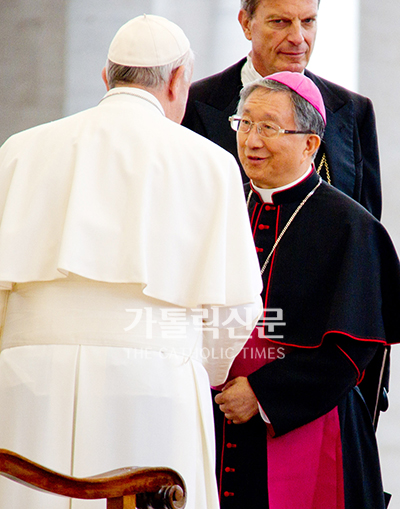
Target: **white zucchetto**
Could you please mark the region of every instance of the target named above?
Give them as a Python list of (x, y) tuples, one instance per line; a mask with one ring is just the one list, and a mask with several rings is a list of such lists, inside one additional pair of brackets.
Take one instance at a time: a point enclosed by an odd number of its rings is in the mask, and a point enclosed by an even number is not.
[(190, 50), (190, 43), (182, 29), (174, 23), (160, 16), (144, 14), (133, 19), (124, 24), (118, 31), (114, 37), (111, 43), (108, 54), (108, 59), (114, 63), (125, 66), (132, 67), (153, 67), (166, 65), (175, 61), (185, 55)]

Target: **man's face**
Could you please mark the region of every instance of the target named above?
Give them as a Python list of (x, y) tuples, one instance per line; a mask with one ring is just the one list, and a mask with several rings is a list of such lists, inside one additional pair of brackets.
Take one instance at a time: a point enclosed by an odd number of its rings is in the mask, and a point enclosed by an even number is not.
[[(303, 175), (311, 163), (314, 150), (310, 151), (310, 138), (317, 135), (299, 134), (280, 134), (272, 138), (264, 138), (259, 135), (254, 124), (248, 134), (238, 131), (237, 138), (239, 158), (246, 173), (256, 186), (263, 188), (275, 188), (291, 183)], [(294, 118), (293, 107), (289, 94), (284, 92), (273, 92), (259, 87), (245, 101), (241, 117), (253, 122), (267, 122), (284, 129), (291, 130), (297, 130)]]
[(255, 69), (263, 76), (283, 71), (302, 72), (308, 63), (311, 56), (315, 41), (317, 25), (318, 0), (261, 0), (256, 9), (254, 16), (250, 19), (245, 11), (241, 10), (239, 14), (239, 20), (247, 39), (251, 40), (252, 46), (251, 56)]

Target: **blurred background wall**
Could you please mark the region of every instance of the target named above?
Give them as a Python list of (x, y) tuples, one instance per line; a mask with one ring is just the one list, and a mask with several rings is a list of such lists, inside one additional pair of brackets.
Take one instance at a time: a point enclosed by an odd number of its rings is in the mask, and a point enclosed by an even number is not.
[[(0, 0), (0, 143), (17, 131), (96, 105), (105, 92), (100, 74), (105, 61), (108, 46), (117, 29), (130, 18), (143, 13), (151, 13), (165, 16), (179, 24), (189, 37), (196, 55), (195, 79), (217, 72), (237, 61), (249, 51), (250, 47), (236, 19), (240, 4), (238, 0)], [(383, 220), (396, 245), (400, 250), (400, 177), (398, 168), (400, 163), (400, 96), (398, 89), (400, 74), (400, 34), (397, 26), (400, 15), (400, 2), (393, 0), (378, 2), (374, 0), (322, 0), (319, 15), (319, 29), (316, 47), (309, 68), (322, 76), (368, 96), (373, 100), (376, 112), (381, 156), (384, 205)], [(400, 509), (400, 484), (398, 478), (400, 457), (400, 345), (392, 351), (391, 404), (389, 411), (381, 416), (378, 432), (385, 488), (394, 494), (390, 509)]]

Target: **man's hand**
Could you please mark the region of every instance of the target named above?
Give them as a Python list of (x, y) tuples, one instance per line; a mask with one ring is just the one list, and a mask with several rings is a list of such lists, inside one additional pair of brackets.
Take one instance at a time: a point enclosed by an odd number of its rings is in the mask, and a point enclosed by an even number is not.
[(244, 423), (259, 412), (257, 399), (246, 377), (238, 377), (229, 382), (215, 398), (215, 402), (219, 405), (220, 410), (225, 414), (226, 418), (231, 420), (236, 424)]

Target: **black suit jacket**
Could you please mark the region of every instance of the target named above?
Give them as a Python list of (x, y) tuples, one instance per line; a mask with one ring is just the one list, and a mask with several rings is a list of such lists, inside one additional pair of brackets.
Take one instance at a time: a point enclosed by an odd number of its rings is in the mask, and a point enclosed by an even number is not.
[[(381, 190), (379, 158), (374, 110), (371, 101), (367, 98), (357, 94), (306, 71), (306, 75), (317, 85), (322, 94), (327, 112), (327, 124), (323, 142), (316, 158), (317, 169), (324, 153), (327, 160), (332, 184), (346, 194), (360, 203), (379, 220), (381, 215)], [(241, 69), (247, 59), (243, 59), (236, 64), (217, 74), (194, 83), (191, 87), (185, 116), (182, 124), (216, 143), (230, 152), (238, 159), (236, 144), (236, 133), (230, 128), (228, 117), (235, 113), (242, 85), (241, 78)], [(321, 175), (327, 180), (326, 171), (322, 170)], [(242, 169), (242, 175), (244, 182), (248, 180)]]

